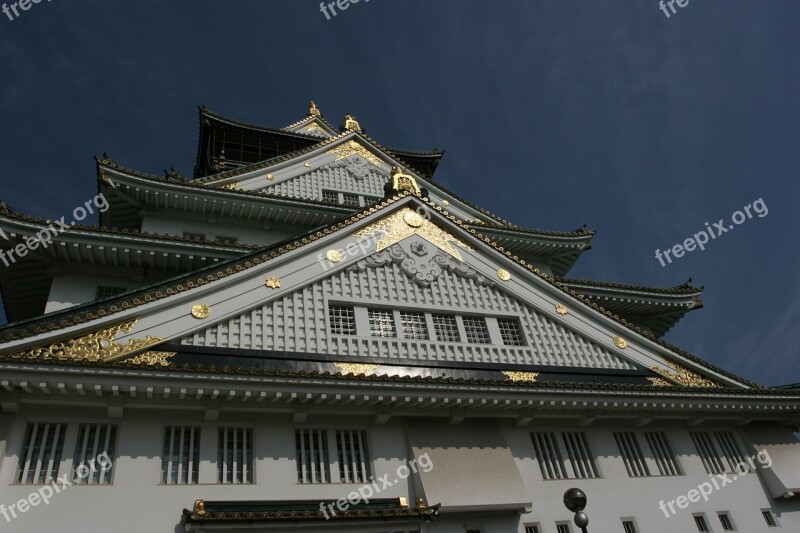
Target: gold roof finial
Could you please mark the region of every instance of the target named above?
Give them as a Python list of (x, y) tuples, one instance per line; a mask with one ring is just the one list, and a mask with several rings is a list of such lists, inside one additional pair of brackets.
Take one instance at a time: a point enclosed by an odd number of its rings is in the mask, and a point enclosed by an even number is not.
[(362, 130), (360, 125), (358, 121), (350, 114), (345, 114), (345, 129), (351, 131), (356, 131), (361, 132)]
[(321, 112), (313, 100), (311, 100), (309, 105), (309, 109), (308, 114), (310, 116), (320, 117), (321, 116)]
[(421, 196), (421, 190), (416, 181), (415, 178), (403, 172), (403, 170), (399, 167), (393, 167), (391, 175), (392, 181), (392, 188), (399, 192), (408, 191)]

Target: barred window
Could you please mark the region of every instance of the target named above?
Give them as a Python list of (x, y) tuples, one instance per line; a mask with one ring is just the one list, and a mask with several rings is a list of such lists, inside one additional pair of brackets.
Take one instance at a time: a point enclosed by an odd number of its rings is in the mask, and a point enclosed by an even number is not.
[(418, 313), (401, 312), (400, 315), (404, 338), (425, 340), (429, 339), (428, 331), (425, 316), (424, 314)]
[(346, 193), (342, 193), (342, 201), (343, 205), (351, 207), (360, 207), (360, 200), (359, 195), (352, 194)]
[(449, 342), (460, 342), (461, 340), (458, 328), (456, 316), (452, 315), (434, 314), (432, 317), (436, 339), (440, 341)]
[(704, 515), (695, 515), (694, 518), (696, 526), (699, 532), (704, 533), (708, 533), (709, 529)]
[(252, 429), (242, 428), (220, 428), (218, 434), (218, 455), (217, 459), (218, 475), (218, 483), (227, 484), (248, 484), (253, 482), (253, 436)]
[(366, 483), (371, 476), (371, 472), (365, 431), (337, 430), (336, 435), (340, 475), (340, 481), (344, 483)]
[(571, 533), (571, 528), (569, 523), (559, 523), (561, 524), (556, 524), (557, 529), (557, 533)]
[(356, 328), (354, 308), (350, 306), (332, 306), (329, 307), (329, 314), (330, 330), (331, 334), (344, 335), (356, 335)]
[(706, 470), (708, 474), (734, 473), (739, 464), (744, 464), (749, 471), (753, 467), (745, 459), (736, 441), (733, 433), (728, 431), (718, 431), (716, 432), (691, 432), (691, 437)]
[(533, 442), (537, 458), (542, 475), (545, 480), (560, 479), (568, 478), (555, 434), (551, 432), (532, 433)]
[(370, 334), (373, 336), (384, 337), (396, 337), (396, 332), (393, 315), (393, 311), (389, 310), (369, 309), (368, 314), (370, 330)]
[(523, 341), (519, 323), (516, 319), (498, 319), (497, 321), (503, 343), (506, 345), (515, 346), (519, 346), (523, 345)]
[(735, 531), (732, 521), (728, 513), (719, 513), (718, 516), (721, 524), (724, 531)]
[(326, 202), (332, 203), (339, 204), (339, 195), (336, 191), (324, 190), (322, 192), (322, 200)]
[(124, 287), (104, 286), (98, 286), (96, 289), (95, 300), (101, 300), (119, 295), (126, 292), (128, 290)]
[(585, 433), (581, 432), (561, 432), (561, 441), (563, 448), (559, 445), (558, 434), (553, 432), (532, 433), (533, 442), (543, 479), (594, 478), (599, 476)]
[(305, 430), (296, 430), (296, 458), (298, 482), (306, 484), (315, 483), (331, 483), (329, 460), (327, 431), (320, 430), (303, 429)]
[(673, 476), (681, 474), (678, 464), (669, 444), (665, 433), (661, 432), (646, 432), (645, 436), (659, 470), (660, 475), (665, 476)]
[(537, 525), (531, 525), (525, 526), (525, 533), (540, 533), (539, 527), (538, 523)]
[(762, 515), (766, 523), (767, 523), (768, 527), (777, 527), (777, 524), (774, 516), (771, 511), (772, 510), (762, 510)]
[[(97, 458), (104, 453), (113, 462), (117, 435), (117, 426), (105, 424), (79, 424), (78, 436), (73, 460), (74, 484), (111, 484), (111, 465), (98, 463)], [(79, 468), (83, 472), (78, 472)], [(83, 465), (87, 468), (82, 469)]]
[(593, 478), (598, 477), (597, 470), (588, 443), (585, 433), (579, 432), (563, 432), (562, 437), (563, 443), (575, 478)]
[(68, 424), (54, 423), (32, 423), (27, 426), (26, 433), (15, 480), (18, 484), (43, 484), (48, 483), (57, 478), (63, 451), (63, 445)]
[(173, 426), (165, 428), (162, 465), (161, 484), (198, 484), (198, 478), (200, 433), (200, 427), (186, 427)]
[(637, 531), (634, 522), (630, 520), (623, 520), (622, 524), (623, 524), (624, 533), (637, 533)]
[(490, 339), (485, 319), (482, 317), (467, 317), (463, 317), (463, 322), (466, 336), (469, 343), (486, 344), (490, 343)]
[(650, 476), (651, 475), (635, 433), (631, 432), (615, 432), (614, 435), (629, 476), (636, 477)]

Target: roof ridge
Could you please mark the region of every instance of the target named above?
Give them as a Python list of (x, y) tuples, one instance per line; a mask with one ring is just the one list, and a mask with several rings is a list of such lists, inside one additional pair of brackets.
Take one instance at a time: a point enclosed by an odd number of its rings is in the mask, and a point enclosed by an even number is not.
[(582, 284), (602, 287), (626, 289), (675, 294), (699, 294), (704, 290), (704, 286), (693, 287), (690, 282), (688, 282), (677, 286), (664, 288), (633, 284), (576, 278), (560, 277), (560, 281), (566, 284)]

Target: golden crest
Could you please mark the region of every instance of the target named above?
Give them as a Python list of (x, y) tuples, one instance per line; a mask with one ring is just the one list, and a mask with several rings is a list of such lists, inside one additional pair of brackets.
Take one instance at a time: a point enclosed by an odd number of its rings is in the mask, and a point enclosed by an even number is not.
[(510, 381), (519, 382), (536, 382), (539, 374), (538, 372), (527, 372), (505, 371), (501, 372), (508, 377)]
[(628, 344), (626, 340), (620, 336), (616, 336), (613, 340), (614, 343), (618, 348), (623, 349), (627, 348)]
[(511, 279), (511, 275), (508, 271), (503, 269), (498, 269), (497, 274), (498, 278), (502, 281), (508, 281)]
[(568, 309), (563, 305), (559, 304), (555, 306), (555, 309), (558, 314), (563, 316), (568, 314)]
[(281, 288), (281, 281), (278, 277), (272, 276), (268, 278), (267, 278), (265, 282), (265, 284), (268, 288), (275, 289)]
[(333, 263), (337, 263), (341, 261), (343, 258), (341, 251), (334, 249), (332, 249), (327, 251), (326, 256), (329, 261)]
[(403, 214), (403, 219), (405, 223), (409, 226), (413, 228), (418, 228), (422, 226), (426, 219), (416, 212), (409, 210)]
[(334, 365), (340, 369), (343, 374), (364, 375), (372, 375), (375, 368), (376, 368), (380, 365), (374, 364), (365, 364), (343, 363), (334, 363)]
[(211, 313), (211, 310), (209, 306), (205, 304), (195, 304), (191, 309), (191, 314), (194, 318), (199, 319), (205, 319), (209, 317)]

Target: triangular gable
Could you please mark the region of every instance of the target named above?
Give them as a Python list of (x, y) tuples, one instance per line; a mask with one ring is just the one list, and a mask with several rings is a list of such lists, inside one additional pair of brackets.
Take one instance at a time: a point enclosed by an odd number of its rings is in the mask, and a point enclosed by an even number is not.
[(318, 116), (309, 116), (309, 117), (293, 124), (284, 129), (289, 132), (296, 133), (318, 137), (323, 139), (335, 137), (339, 133), (333, 129), (328, 122)]
[[(59, 339), (80, 337), (79, 346), (95, 345), (95, 352), (108, 343), (108, 329), (122, 323), (129, 325), (112, 335), (115, 357), (126, 357), (156, 346), (159, 340), (176, 342), (208, 331), (211, 326), (243, 319), (242, 309), (257, 310), (274, 301), (310, 297), (315, 313), (326, 313), (326, 297), (318, 288), (330, 283), (329, 299), (370, 301), (364, 297), (369, 286), (370, 298), (380, 298), (380, 285), (375, 288), (375, 276), (391, 275), (410, 288), (408, 258), (381, 258), (379, 254), (403, 254), (436, 263), (444, 272), (425, 289), (432, 294), (442, 282), (455, 284), (451, 298), (470, 287), (473, 303), (464, 299), (463, 308), (478, 304), (499, 306), (490, 311), (521, 313), (529, 325), (528, 338), (542, 351), (537, 357), (574, 357), (577, 363), (596, 364), (595, 368), (650, 368), (675, 382), (695, 380), (695, 384), (712, 384), (700, 374), (717, 382), (734, 386), (746, 383), (727, 374), (697, 365), (694, 361), (602, 313), (519, 262), (488, 245), (453, 218), (442, 215), (441, 208), (410, 194), (386, 201), (334, 227), (313, 233), (266, 253), (260, 253), (112, 301), (98, 309), (83, 313), (84, 320), (65, 312), (44, 318), (50, 322), (24, 328), (7, 328), (2, 354), (15, 353), (17, 358), (35, 357), (33, 352), (48, 353)], [(422, 297), (423, 292), (397, 286), (395, 298)], [(283, 314), (278, 319), (298, 325), (301, 316)], [(492, 364), (519, 364), (502, 360), (497, 349)], [(435, 308), (429, 299), (413, 303), (424, 308)], [(343, 347), (325, 346), (329, 354), (342, 353)], [(430, 247), (431, 257), (417, 249), (420, 245)], [(356, 285), (342, 286), (342, 279), (356, 280)], [(440, 254), (455, 261), (448, 264), (441, 263)], [(307, 330), (295, 338), (309, 338)], [(564, 359), (553, 359), (556, 364), (567, 364)], [(276, 330), (286, 336), (286, 326)], [(587, 360), (594, 353), (595, 363)], [(72, 325), (77, 318), (81, 326)], [(106, 331), (105, 337), (95, 332)]]

